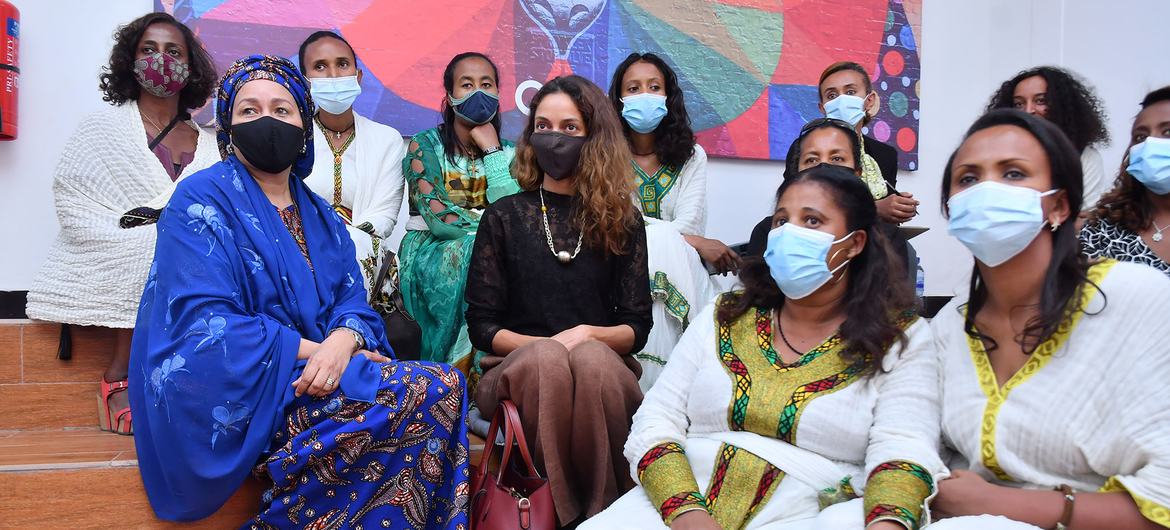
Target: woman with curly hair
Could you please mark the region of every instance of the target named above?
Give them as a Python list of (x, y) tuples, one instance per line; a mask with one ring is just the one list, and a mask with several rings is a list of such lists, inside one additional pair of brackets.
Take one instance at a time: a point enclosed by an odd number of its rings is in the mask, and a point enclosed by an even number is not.
[(180, 178), (220, 161), (214, 136), (200, 129), (190, 118), (190, 111), (203, 106), (211, 94), (217, 78), (211, 58), (192, 31), (167, 13), (150, 13), (120, 28), (114, 35), (116, 41), (100, 82), (104, 100), (113, 106), (84, 119), (66, 146), (54, 177), (53, 192), (61, 230), (29, 292), (27, 312), (31, 318), (76, 325), (114, 328), (116, 339), (111, 361), (102, 378), (99, 396), (99, 424), (103, 430), (132, 434), (132, 419), (125, 392), (132, 331), (136, 321), (136, 312), (155, 249), (156, 231), (153, 224)]
[(1110, 187), (1106, 179), (1101, 154), (1092, 146), (1108, 144), (1109, 138), (1106, 123), (1106, 115), (1103, 104), (1090, 88), (1071, 72), (1061, 68), (1049, 66), (1041, 66), (1020, 72), (1016, 76), (1002, 84), (987, 106), (988, 111), (998, 108), (1015, 108), (1045, 119), (1055, 124), (1066, 135), (1080, 155), (1084, 176), (1084, 194), (1082, 204), (1087, 211), (1094, 207), (1103, 193)]
[(636, 415), (625, 450), (630, 472), (640, 485), (580, 529), (615, 530), (687, 529), (878, 530), (916, 529), (928, 519), (923, 504), (934, 489), (934, 477), (944, 469), (938, 453), (938, 374), (928, 323), (914, 316), (912, 293), (907, 283), (895, 280), (898, 271), (878, 224), (877, 208), (867, 185), (851, 169), (822, 163), (785, 180), (778, 191), (766, 256), (747, 258), (740, 274), (744, 289), (724, 294), (700, 313), (681, 339), (658, 384), (648, 392)]
[(654, 304), (654, 323), (644, 351), (635, 354), (644, 367), (640, 384), (644, 392), (652, 386), (691, 317), (691, 309), (699, 310), (710, 300), (715, 290), (704, 262), (714, 270), (723, 273), (737, 271), (741, 261), (738, 254), (720, 241), (704, 237), (707, 212), (707, 188), (706, 153), (696, 142), (677, 77), (673, 69), (660, 57), (652, 53), (632, 53), (615, 69), (609, 89), (610, 100), (623, 119), (623, 130), (633, 155), (633, 168), (639, 206), (646, 224), (649, 267)]
[(1170, 275), (1170, 205), (1170, 85), (1148, 93), (1141, 103), (1141, 110), (1134, 119), (1128, 152), (1114, 188), (1103, 196), (1080, 234), (1083, 251), (1092, 258), (1104, 257), (1147, 264)]
[(538, 90), (531, 103), (532, 111), (516, 152), (513, 172), (524, 192), (493, 202), (480, 221), (468, 275), (467, 320), (472, 344), (489, 354), (479, 363), (485, 372), (474, 397), (485, 417), (491, 417), (501, 398), (515, 402), (539, 468), (548, 477), (558, 517), (562, 525), (598, 513), (632, 485), (621, 449), (630, 428), (630, 419), (643, 397), (637, 381), (642, 367), (630, 354), (641, 351), (652, 323), (645, 231), (633, 197), (634, 182), (629, 152), (617, 114), (600, 89), (582, 77), (557, 77)]

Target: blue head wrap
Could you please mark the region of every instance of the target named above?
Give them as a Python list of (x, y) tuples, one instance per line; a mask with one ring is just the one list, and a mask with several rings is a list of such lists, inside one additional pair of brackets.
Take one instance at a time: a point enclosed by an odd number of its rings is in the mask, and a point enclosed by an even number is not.
[(217, 93), (216, 108), (217, 139), (221, 155), (225, 159), (233, 155), (229, 152), (232, 111), (236, 96), (243, 85), (252, 80), (263, 79), (278, 83), (289, 91), (296, 103), (301, 116), (305, 142), (304, 149), (293, 165), (291, 173), (296, 178), (304, 179), (310, 173), (314, 162), (313, 135), (313, 117), (315, 113), (315, 106), (309, 93), (309, 83), (293, 64), (285, 58), (263, 55), (252, 55), (238, 60), (230, 66), (221, 80)]

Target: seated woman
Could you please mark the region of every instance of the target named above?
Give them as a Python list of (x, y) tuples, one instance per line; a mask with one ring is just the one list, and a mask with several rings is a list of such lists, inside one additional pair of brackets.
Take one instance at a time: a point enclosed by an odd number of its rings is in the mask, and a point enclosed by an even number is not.
[(1114, 188), (1103, 196), (1079, 235), (1083, 251), (1091, 258), (1108, 258), (1151, 265), (1170, 276), (1170, 206), (1170, 85), (1149, 93), (1141, 103), (1142, 109), (1134, 119), (1127, 159)]
[(154, 511), (161, 519), (187, 521), (213, 514), (252, 472), (269, 485), (251, 526), (259, 528), (467, 528), (468, 455), (463, 377), (447, 365), (390, 361), (381, 319), (368, 307), (351, 239), (329, 203), (312, 193), (302, 181), (313, 166), (312, 102), (307, 95), (307, 82), (286, 59), (255, 55), (237, 61), (225, 74), (217, 98), (218, 141), (226, 160), (182, 181), (159, 221), (158, 256), (145, 287), (132, 351), (130, 396), (137, 423), (135, 440), (143, 483)]
[(1093, 146), (1108, 144), (1109, 139), (1104, 106), (1091, 89), (1078, 79), (1072, 72), (1054, 66), (1040, 66), (1021, 72), (1001, 85), (987, 106), (987, 111), (1004, 108), (1014, 108), (1047, 120), (1056, 125), (1072, 143), (1079, 155), (1083, 171), (1083, 199), (1081, 203), (1086, 211), (1093, 210), (1102, 194), (1112, 188), (1112, 183), (1107, 181), (1101, 155)]
[(716, 293), (704, 261), (717, 273), (733, 272), (739, 269), (740, 257), (721, 241), (702, 237), (706, 227), (707, 201), (706, 153), (696, 142), (675, 72), (659, 57), (651, 53), (632, 53), (619, 65), (613, 75), (609, 91), (610, 100), (623, 119), (623, 130), (632, 150), (638, 202), (647, 225), (648, 263), (654, 307), (654, 322), (644, 350), (634, 355), (644, 366), (640, 384), (644, 392), (653, 385), (675, 345), (697, 310), (705, 306)]
[[(841, 166), (851, 170), (857, 175), (861, 177), (863, 153), (860, 138), (847, 122), (831, 118), (819, 118), (806, 123), (801, 129), (797, 137), (790, 146), (785, 159), (784, 180), (790, 179), (802, 171), (823, 163)], [(766, 248), (768, 235), (772, 228), (773, 216), (768, 216), (759, 222), (752, 230), (745, 254), (749, 256), (762, 257)]]
[(489, 207), (481, 221), (468, 275), (467, 319), (473, 345), (489, 354), (480, 361), (484, 374), (474, 398), (485, 417), (491, 417), (500, 399), (511, 399), (517, 406), (539, 470), (547, 476), (561, 525), (596, 514), (632, 486), (621, 450), (629, 431), (630, 419), (643, 397), (637, 381), (641, 366), (630, 354), (641, 351), (652, 323), (644, 227), (635, 205), (629, 155), (618, 117), (602, 91), (583, 77), (557, 77), (543, 86), (531, 100), (531, 113), (516, 154), (515, 173), (525, 192), (501, 200)]
[(1170, 527), (1170, 345), (1170, 330), (1164, 323), (1170, 308), (1170, 280), (1150, 267), (1108, 260), (1092, 263), (1079, 252), (1074, 220), (1083, 194), (1078, 152), (1054, 124), (1018, 111), (1005, 109), (991, 112), (976, 121), (946, 167), (942, 186), (950, 230), (976, 257), (970, 292), (942, 309), (932, 323), (942, 374), (942, 430), (945, 443), (957, 453), (954, 476), (942, 482), (930, 508), (937, 517), (954, 517), (932, 525), (931, 529), (1024, 530), (1063, 528), (1073, 530), (1150, 529)]
[(934, 490), (934, 476), (943, 470), (938, 454), (938, 369), (928, 326), (914, 315), (912, 294), (904, 282), (894, 281), (889, 247), (876, 228), (876, 208), (866, 185), (853, 173), (837, 166), (819, 165), (785, 181), (778, 191), (775, 223), (764, 259), (748, 258), (740, 274), (745, 289), (724, 294), (702, 312), (684, 334), (658, 384), (648, 392), (636, 418), (624, 452), (640, 485), (580, 529), (812, 529), (915, 529), (926, 520), (923, 503)]
[(103, 375), (98, 396), (100, 429), (129, 436), (133, 429), (126, 384), (132, 332), (141, 295), (155, 249), (157, 211), (165, 205), (178, 179), (218, 162), (214, 136), (191, 121), (189, 111), (202, 107), (213, 92), (217, 75), (210, 56), (194, 33), (167, 13), (149, 13), (118, 29), (109, 64), (101, 76), (102, 99), (114, 106), (86, 117), (68, 142), (54, 176), (53, 193), (61, 229), (29, 291), (26, 311), (30, 318), (75, 325), (113, 328), (115, 340), (110, 362)]
[(422, 332), (422, 359), (450, 363), (471, 377), (472, 389), (478, 379), (473, 361), (479, 361), (467, 334), (464, 295), (468, 266), (477, 229), (483, 209), (503, 197), (516, 193), (520, 189), (508, 170), (514, 155), (513, 143), (499, 138), (498, 70), (487, 56), (472, 51), (454, 56), (443, 73), (443, 84), (447, 95), (443, 104), (443, 124), (419, 133), (410, 141), (403, 167), (409, 191), (410, 218), (400, 252), (400, 286), (407, 312), (417, 320)]
[[(358, 115), (351, 107), (361, 91), (360, 83), (363, 73), (358, 67), (354, 50), (341, 36), (329, 31), (319, 31), (312, 34), (301, 44), (299, 54), (300, 70), (309, 79), (312, 97), (318, 110), (315, 120), (318, 127), (314, 130), (315, 164), (305, 183), (314, 193), (327, 199), (346, 224), (348, 234), (354, 242), (366, 290), (371, 291), (384, 253), (383, 242), (393, 232), (398, 220), (405, 186), (402, 174), (402, 161), (405, 154), (405, 144), (398, 130)], [(372, 300), (376, 293), (368, 293)]]

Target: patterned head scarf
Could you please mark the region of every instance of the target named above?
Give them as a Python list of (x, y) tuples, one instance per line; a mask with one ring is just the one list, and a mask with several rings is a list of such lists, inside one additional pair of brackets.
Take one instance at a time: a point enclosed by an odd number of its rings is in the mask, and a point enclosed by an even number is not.
[(305, 144), (304, 150), (294, 163), (291, 172), (293, 176), (303, 179), (311, 172), (314, 160), (313, 135), (313, 118), (315, 111), (315, 106), (309, 94), (309, 83), (291, 62), (284, 58), (262, 55), (252, 55), (238, 60), (229, 67), (221, 80), (217, 93), (216, 109), (217, 139), (221, 155), (225, 160), (229, 155), (228, 148), (230, 141), (232, 110), (235, 98), (241, 87), (249, 81), (260, 79), (273, 81), (283, 86), (291, 93), (301, 115)]

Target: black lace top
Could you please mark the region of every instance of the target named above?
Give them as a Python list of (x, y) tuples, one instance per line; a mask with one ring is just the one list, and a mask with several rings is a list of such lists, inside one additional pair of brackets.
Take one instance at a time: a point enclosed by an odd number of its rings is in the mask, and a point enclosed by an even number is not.
[[(480, 221), (468, 272), (466, 290), (468, 328), (471, 342), (478, 349), (492, 353), (492, 340), (500, 329), (527, 335), (547, 337), (581, 324), (601, 326), (629, 325), (634, 331), (633, 353), (642, 350), (652, 323), (645, 229), (640, 218), (636, 221), (624, 255), (612, 255), (593, 248), (586, 242), (578, 255), (567, 264), (560, 262), (549, 249), (541, 218), (539, 193), (533, 190), (506, 197), (489, 206)], [(572, 224), (574, 198), (544, 191), (554, 248), (572, 253), (578, 241), (579, 230)]]

